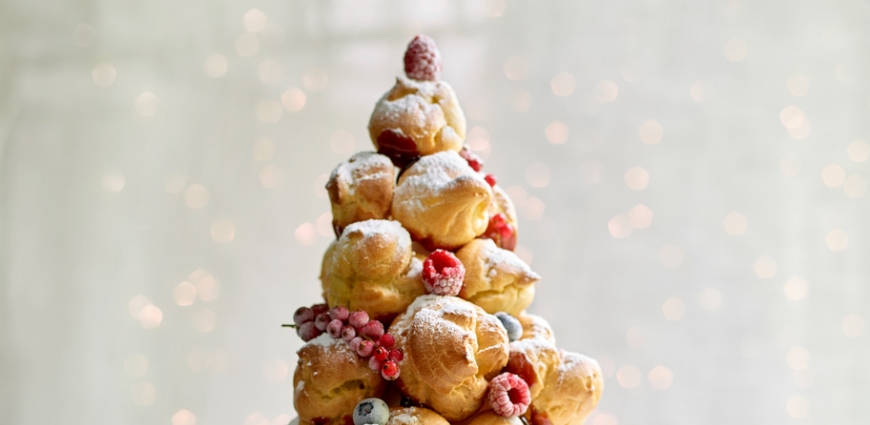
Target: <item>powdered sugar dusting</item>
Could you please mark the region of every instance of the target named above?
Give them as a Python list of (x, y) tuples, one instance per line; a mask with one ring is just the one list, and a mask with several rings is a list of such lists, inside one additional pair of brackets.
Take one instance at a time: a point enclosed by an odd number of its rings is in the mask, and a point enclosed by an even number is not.
[(397, 250), (404, 251), (410, 250), (412, 241), (409, 234), (398, 221), (371, 219), (354, 223), (346, 227), (342, 235), (343, 236), (357, 232), (362, 234), (363, 238), (369, 238), (374, 236), (385, 235), (398, 241)]
[(536, 280), (541, 277), (536, 273), (521, 259), (514, 252), (500, 248), (490, 239), (487, 239), (484, 246), (484, 257), (486, 260), (486, 266), (488, 270), (488, 276), (491, 278), (497, 274), (497, 265), (506, 265), (519, 269), (523, 274), (527, 275)]
[(389, 420), (388, 425), (410, 425), (415, 424), (419, 422), (419, 418), (417, 416), (404, 412), (397, 415), (391, 415)]
[(327, 347), (334, 345), (343, 340), (335, 339), (330, 336), (326, 333), (324, 333), (309, 341), (305, 346), (314, 345), (314, 346)]
[(385, 177), (385, 171), (374, 171), (384, 169), (393, 170), (391, 161), (385, 156), (369, 151), (365, 151), (356, 153), (348, 160), (339, 164), (332, 172), (330, 176), (331, 181), (337, 179), (345, 183), (350, 197), (354, 196), (358, 182), (374, 179), (380, 179)]

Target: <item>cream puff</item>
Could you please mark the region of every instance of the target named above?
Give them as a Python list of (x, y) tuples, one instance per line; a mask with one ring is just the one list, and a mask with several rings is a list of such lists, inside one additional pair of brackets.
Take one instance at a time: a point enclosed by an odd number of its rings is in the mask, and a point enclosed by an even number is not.
[(513, 252), (500, 248), (490, 239), (474, 239), (455, 253), (466, 269), (463, 286), (459, 294), (460, 297), (480, 306), (489, 313), (493, 314), (500, 311), (516, 316), (532, 303), (535, 291), (534, 284), (541, 278)]
[(395, 181), (395, 168), (388, 157), (372, 152), (359, 152), (346, 161), (338, 165), (331, 174), (326, 187), (332, 207), (333, 225), (336, 235), (340, 235), (343, 228), (355, 222), (371, 219), (383, 219), (389, 216)]

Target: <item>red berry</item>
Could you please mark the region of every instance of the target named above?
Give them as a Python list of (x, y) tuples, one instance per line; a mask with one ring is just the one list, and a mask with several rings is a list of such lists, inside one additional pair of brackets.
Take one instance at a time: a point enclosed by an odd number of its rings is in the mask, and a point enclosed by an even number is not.
[(492, 187), (493, 187), (497, 184), (497, 180), (495, 176), (491, 174), (486, 174), (484, 178), (487, 183)]
[(438, 249), (431, 253), (423, 263), (423, 269), (422, 278), (428, 293), (440, 295), (458, 295), (462, 286), (465, 272), (464, 266), (456, 256), (448, 251)]
[(347, 325), (342, 327), (341, 334), (341, 338), (346, 341), (350, 341), (356, 337), (356, 330), (351, 326)]
[(374, 357), (378, 359), (378, 361), (382, 361), (386, 360), (389, 355), (389, 351), (387, 348), (383, 347), (378, 347), (374, 350), (373, 357)]
[(531, 397), (527, 383), (514, 374), (505, 372), (497, 376), (490, 381), (489, 388), (487, 395), (487, 401), (496, 413), (503, 417), (511, 418), (523, 415), (526, 411), (531, 401)]
[(484, 165), (484, 161), (478, 156), (470, 151), (467, 146), (463, 146), (459, 153), (460, 156), (467, 161), (469, 166), (476, 172), (480, 172)]
[(315, 317), (322, 313), (326, 313), (330, 310), (327, 304), (316, 304), (311, 307)]
[(369, 366), (372, 370), (376, 372), (380, 371), (382, 362), (378, 361), (373, 355), (369, 360)]
[(430, 37), (420, 34), (415, 37), (409, 44), (404, 56), (404, 67), (406, 75), (410, 78), (418, 80), (433, 81), (439, 81), (442, 67), (440, 54), (434, 41)]
[(336, 339), (341, 337), (343, 325), (342, 321), (337, 319), (333, 319), (327, 326), (327, 332), (332, 338)]
[(318, 330), (323, 331), (325, 331), (331, 320), (330, 319), (327, 313), (322, 313), (318, 315), (317, 315), (314, 322)]
[(384, 379), (392, 381), (399, 377), (399, 368), (397, 364), (393, 360), (388, 360), (383, 363), (381, 367), (381, 375)]
[(402, 350), (394, 348), (390, 350), (388, 358), (393, 361), (398, 362), (402, 361), (404, 356)]
[(347, 308), (343, 306), (339, 306), (332, 308), (329, 312), (330, 319), (344, 321), (348, 319), (349, 312)]
[(492, 239), (499, 247), (512, 251), (516, 246), (516, 230), (511, 224), (507, 222), (507, 217), (502, 213), (497, 213), (490, 218), (490, 222), (486, 231), (484, 233), (482, 237)]
[(367, 357), (371, 356), (374, 349), (374, 343), (369, 340), (362, 340), (359, 345), (356, 351), (359, 356), (363, 357)]
[(366, 325), (370, 320), (368, 315), (365, 311), (359, 310), (349, 314), (348, 320), (349, 324), (355, 328), (360, 328)]
[(378, 343), (381, 346), (389, 348), (393, 346), (395, 342), (395, 341), (394, 337), (390, 334), (389, 333), (385, 333), (379, 338)]
[(293, 319), (294, 323), (297, 327), (301, 325), (314, 319), (314, 315), (313, 311), (309, 308), (305, 307), (301, 307), (295, 311)]
[(375, 320), (367, 323), (366, 325), (362, 327), (361, 332), (373, 340), (377, 341), (384, 333), (384, 329), (383, 324), (379, 321)]
[(313, 322), (308, 322), (304, 323), (296, 329), (298, 335), (303, 341), (307, 342), (315, 338), (320, 335), (323, 331), (318, 330)]
[(380, 133), (377, 138), (378, 153), (389, 157), (392, 163), (396, 166), (401, 168), (417, 160), (420, 156), (418, 148), (414, 139), (402, 133), (401, 130), (388, 129)]
[(362, 341), (364, 341), (361, 337), (357, 336), (350, 340), (349, 344), (351, 348), (354, 352), (358, 352), (358, 349)]

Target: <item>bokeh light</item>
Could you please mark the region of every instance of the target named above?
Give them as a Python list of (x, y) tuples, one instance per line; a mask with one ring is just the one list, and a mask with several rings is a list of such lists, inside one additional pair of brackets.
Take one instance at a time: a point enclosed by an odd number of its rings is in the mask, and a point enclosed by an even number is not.
[(844, 182), (845, 178), (845, 172), (843, 168), (836, 164), (830, 164), (822, 170), (821, 177), (825, 185), (832, 188), (841, 186)]
[(619, 87), (615, 82), (608, 80), (603, 80), (597, 85), (596, 90), (596, 94), (597, 98), (600, 102), (607, 103), (614, 102), (617, 98), (619, 91)]
[(568, 139), (569, 133), (569, 129), (567, 125), (561, 121), (557, 120), (547, 125), (545, 129), (545, 134), (548, 141), (553, 144), (557, 145), (565, 143)]
[(143, 307), (139, 314), (139, 319), (140, 323), (144, 329), (153, 329), (158, 327), (161, 323), (163, 318), (163, 314), (161, 310), (157, 307), (152, 304), (150, 304), (144, 307)]
[(186, 205), (190, 208), (195, 209), (201, 209), (208, 205), (210, 195), (207, 189), (199, 183), (190, 185), (187, 189), (184, 196)]
[(183, 281), (177, 285), (173, 292), (176, 303), (180, 306), (188, 306), (192, 305), (195, 301), (197, 296), (197, 291), (195, 286), (189, 282)]
[(731, 62), (740, 62), (744, 60), (748, 51), (748, 48), (745, 42), (740, 39), (736, 38), (732, 38), (725, 43), (723, 47), (723, 52), (727, 60)]
[(853, 338), (861, 336), (863, 332), (865, 324), (864, 319), (856, 314), (850, 314), (843, 319), (842, 323), (842, 327), (844, 334), (848, 337)]
[(196, 419), (195, 415), (186, 409), (182, 409), (174, 414), (171, 420), (172, 425), (196, 425)]
[(610, 219), (607, 225), (609, 233), (615, 238), (619, 239), (628, 237), (631, 235), (633, 227), (632, 227), (630, 222), (629, 217), (624, 214), (620, 214)]
[(259, 180), (261, 184), (264, 188), (272, 189), (280, 186), (283, 180), (283, 174), (280, 168), (273, 164), (268, 164), (259, 172)]
[(566, 72), (558, 72), (551, 80), (550, 85), (553, 93), (557, 96), (570, 96), (574, 92), (576, 83), (573, 75)]
[(669, 368), (659, 365), (651, 369), (648, 375), (648, 379), (652, 388), (659, 390), (670, 388), (673, 382), (673, 372)]
[(706, 103), (711, 101), (714, 99), (716, 92), (714, 86), (708, 82), (704, 81), (698, 81), (691, 86), (690, 90), (690, 94), (693, 100), (698, 103)]
[(646, 229), (650, 227), (653, 218), (653, 214), (652, 210), (643, 204), (640, 204), (633, 207), (628, 214), (628, 219), (630, 226), (634, 229)]
[(798, 395), (790, 398), (786, 404), (787, 411), (790, 417), (796, 419), (800, 419), (804, 418), (808, 415), (809, 411), (809, 404), (806, 398)]
[(742, 235), (745, 231), (747, 226), (747, 220), (745, 216), (739, 212), (733, 211), (726, 216), (723, 221), (724, 227), (727, 234), (733, 236), (738, 236)]
[(124, 188), (126, 180), (124, 175), (117, 171), (111, 171), (104, 174), (101, 179), (101, 185), (105, 191), (111, 193), (115, 193), (120, 192)]
[(304, 107), (306, 103), (306, 97), (305, 93), (300, 90), (296, 88), (290, 88), (282, 94), (281, 98), (281, 102), (287, 111), (292, 112), (296, 112), (301, 111)]
[(212, 224), (210, 233), (214, 241), (220, 243), (228, 243), (234, 239), (236, 232), (235, 224), (230, 220), (226, 218), (223, 218), (216, 221)]
[(154, 386), (147, 382), (141, 382), (132, 387), (131, 394), (132, 401), (137, 405), (142, 406), (148, 406), (153, 404), (156, 394), (156, 390)]
[(226, 57), (220, 54), (213, 54), (206, 59), (203, 65), (203, 67), (207, 75), (211, 76), (216, 78), (225, 75), (228, 69), (228, 61)]
[(638, 131), (642, 141), (646, 144), (656, 144), (660, 142), (663, 136), (663, 128), (657, 121), (653, 120), (646, 120), (640, 127)]
[(650, 177), (648, 172), (644, 169), (640, 167), (633, 167), (626, 172), (624, 176), (624, 180), (629, 189), (637, 191), (643, 190), (648, 186)]
[(686, 307), (684, 302), (680, 298), (676, 297), (671, 297), (665, 301), (662, 307), (663, 312), (666, 319), (670, 321), (678, 321), (684, 318), (685, 312)]
[(828, 247), (831, 251), (838, 252), (843, 251), (847, 248), (849, 241), (849, 236), (843, 229), (836, 228), (827, 233), (825, 240)]
[(310, 68), (303, 76), (303, 86), (310, 91), (321, 91), (327, 88), (329, 80), (327, 73), (321, 69), (317, 68)]
[(270, 421), (265, 417), (258, 413), (255, 413), (248, 416), (245, 420), (243, 425), (270, 425)]
[(754, 270), (757, 276), (764, 279), (772, 278), (776, 274), (777, 270), (777, 262), (772, 257), (768, 256), (762, 256), (757, 259), (754, 263)]
[(809, 285), (807, 281), (799, 277), (795, 276), (786, 281), (783, 288), (786, 298), (793, 301), (804, 299), (808, 293)]
[(117, 74), (115, 67), (108, 63), (104, 62), (94, 67), (92, 71), (92, 77), (96, 85), (100, 87), (106, 87), (111, 85), (115, 81)]
[(642, 378), (642, 372), (635, 365), (628, 364), (621, 367), (616, 373), (618, 384), (624, 388), (635, 388), (639, 386)]
[(786, 356), (786, 360), (788, 365), (791, 369), (797, 370), (801, 370), (806, 369), (809, 364), (809, 352), (805, 348), (797, 346), (789, 350)]
[(135, 101), (135, 109), (138, 114), (143, 117), (150, 117), (156, 114), (159, 102), (158, 97), (152, 93), (147, 91), (140, 94)]
[(305, 246), (309, 246), (315, 243), (317, 238), (316, 229), (314, 225), (307, 222), (300, 225), (295, 231), (295, 235), (296, 239), (300, 245)]
[(863, 196), (866, 190), (867, 184), (866, 180), (857, 174), (853, 174), (844, 181), (843, 185), (844, 191), (847, 197), (852, 198), (858, 198)]
[(858, 163), (865, 162), (870, 156), (870, 144), (862, 140), (855, 140), (848, 145), (847, 150), (848, 157), (853, 161)]
[(260, 10), (255, 8), (251, 9), (245, 13), (242, 20), (245, 28), (247, 32), (256, 33), (261, 31), (265, 28), (266, 22), (266, 15)]
[(278, 382), (282, 381), (287, 377), (289, 370), (289, 366), (281, 359), (276, 358), (268, 361), (263, 367), (263, 375), (266, 380), (274, 382)]

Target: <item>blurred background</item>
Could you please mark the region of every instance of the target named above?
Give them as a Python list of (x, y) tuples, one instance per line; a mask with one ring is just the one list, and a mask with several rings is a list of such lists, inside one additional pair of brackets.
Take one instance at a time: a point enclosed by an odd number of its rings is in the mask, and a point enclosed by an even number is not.
[(338, 0), (330, 1), (36, 1), (0, 3), (0, 348), (0, 422), (7, 424), (197, 424), (282, 425), (294, 417), (292, 376), (301, 340), (282, 327), (297, 307), (319, 301), (319, 260), (333, 237), (324, 183), (333, 167), (356, 151), (373, 149), (365, 128), (372, 108), (401, 71), (404, 47), (417, 32), (433, 36), (442, 51), (445, 79), (455, 88), (469, 121), (468, 142), (512, 196), (520, 214), (520, 253), (543, 278), (532, 310), (553, 323), (560, 347), (597, 358), (607, 379), (604, 396), (587, 424), (860, 424), (870, 416), (870, 329), (870, 237), (867, 181), (870, 177), (870, 89), (867, 78), (870, 6), (866, 1), (588, 1), (578, 2)]

